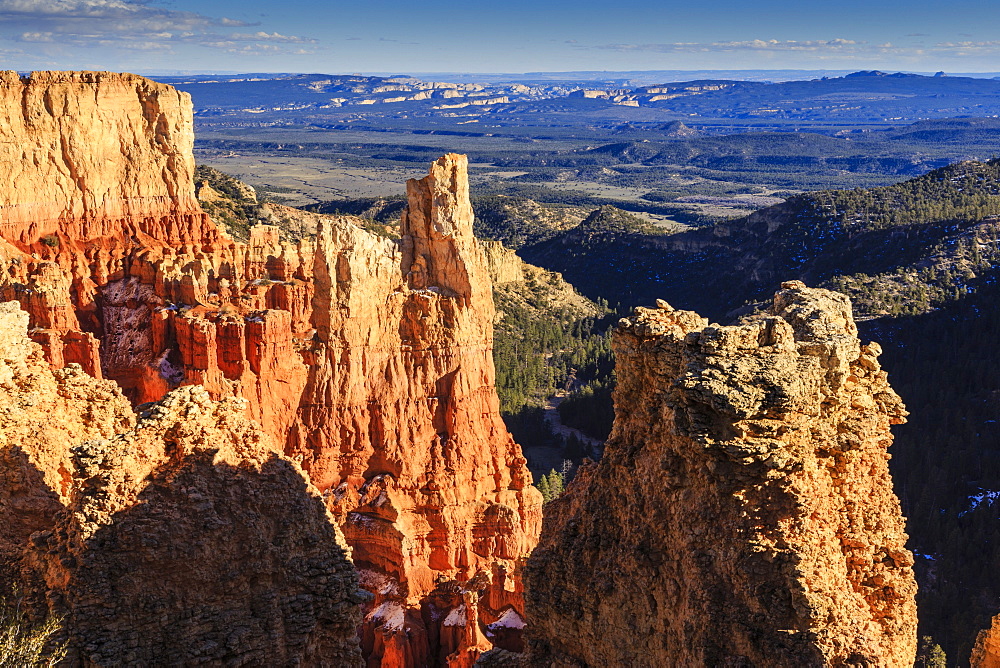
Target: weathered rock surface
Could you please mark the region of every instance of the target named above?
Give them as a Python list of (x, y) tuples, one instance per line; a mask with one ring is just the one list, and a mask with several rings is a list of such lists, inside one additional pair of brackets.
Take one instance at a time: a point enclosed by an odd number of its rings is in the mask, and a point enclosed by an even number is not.
[(890, 425), (901, 421), (906, 412), (877, 363), (878, 345), (860, 345), (847, 297), (793, 282), (784, 284), (768, 310), (726, 328), (662, 303), (622, 322), (613, 340), (617, 359), (616, 422), (602, 462), (582, 469), (566, 494), (548, 506), (541, 540), (526, 568), (529, 656), (537, 665), (778, 666), (912, 666), (916, 648), (915, 583), (902, 519), (887, 468)]
[[(473, 235), (465, 157), (449, 154), (434, 164), (428, 177), (411, 183), (400, 243), (365, 231), (346, 218), (324, 220), (317, 240), (284, 241), (277, 227), (250, 227), (245, 244), (232, 241), (201, 209), (195, 197), (190, 99), (171, 88), (129, 74), (41, 72), (25, 78), (11, 72), (0, 75), (0, 164), (13, 175), (0, 200), (0, 299), (17, 300), (30, 315), (32, 336), (54, 369), (73, 362), (93, 377), (114, 380), (134, 405), (157, 400), (180, 386), (202, 385), (213, 400), (243, 399), (243, 415), (259, 423), (272, 444), (302, 465), (341, 524), (375, 599), (364, 628), (365, 648), (382, 665), (419, 665), (425, 661), (467, 666), (488, 643), (485, 628), (511, 610), (523, 615), (519, 565), (534, 545), (541, 523), (540, 496), (532, 486), (524, 458), (500, 420), (491, 354), (494, 313), (486, 261)], [(105, 427), (87, 426), (76, 441), (110, 437)], [(48, 478), (73, 468), (55, 460), (39, 470)]]
[(14, 562), (19, 561), (30, 534), (52, 528), (57, 513), (70, 501), (73, 469), (68, 445), (96, 439), (107, 439), (131, 427), (135, 414), (114, 383), (95, 379), (82, 371), (78, 366), (51, 371), (39, 346), (26, 337), (29, 315), (18, 308), (18, 302), (0, 302), (0, 530), (0, 563), (9, 578)]
[[(317, 341), (306, 357), (312, 373), (304, 395), (314, 398), (303, 404), (289, 452), (300, 459), (320, 488), (331, 490), (330, 503), (345, 520), (344, 531), (354, 549), (355, 562), (371, 582), (379, 582), (365, 637), (366, 648), (385, 665), (418, 665), (423, 661), (470, 665), (479, 650), (490, 646), (477, 624), (493, 622), (511, 607), (523, 613), (517, 563), (532, 550), (540, 525), (540, 495), (531, 485), (525, 459), (500, 420), (492, 359), (493, 308), (490, 283), (482, 253), (473, 235), (465, 157), (449, 154), (434, 164), (428, 177), (408, 182), (409, 205), (403, 219), (401, 244), (350, 225), (324, 224), (319, 231), (314, 265), (315, 289), (312, 318)], [(427, 637), (426, 648), (412, 639)]]
[(994, 617), (990, 628), (982, 630), (978, 635), (970, 660), (970, 668), (1000, 668), (1000, 615)]
[(0, 305), (0, 535), (5, 588), (16, 577), (29, 599), (63, 619), (62, 637), (68, 641), (72, 665), (228, 664), (347, 666), (362, 663), (356, 632), (362, 595), (338, 527), (319, 494), (295, 463), (278, 453), (256, 425), (244, 418), (240, 399), (214, 403), (203, 388), (190, 386), (175, 390), (159, 403), (147, 405), (137, 420), (115, 383), (90, 377), (76, 367), (51, 372), (36, 344), (26, 337), (27, 315), (10, 302)]

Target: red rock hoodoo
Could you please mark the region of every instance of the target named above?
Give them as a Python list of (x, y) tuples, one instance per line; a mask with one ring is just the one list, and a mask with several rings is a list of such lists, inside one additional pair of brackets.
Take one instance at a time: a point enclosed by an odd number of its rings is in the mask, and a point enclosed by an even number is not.
[(0, 167), (13, 176), (0, 196), (0, 299), (17, 300), (31, 316), (31, 333), (54, 369), (77, 362), (90, 376), (115, 380), (134, 405), (157, 400), (176, 387), (201, 384), (213, 399), (243, 398), (246, 416), (260, 424), (268, 437), (307, 472), (343, 528), (366, 588), (376, 595), (366, 614), (362, 642), (370, 661), (386, 666), (437, 663), (468, 666), (488, 643), (485, 626), (512, 612), (522, 616), (519, 564), (535, 544), (541, 521), (540, 496), (531, 485), (525, 461), (499, 417), (491, 353), (493, 306), (484, 257), (473, 236), (465, 157), (449, 154), (435, 163), (426, 179), (411, 181), (401, 243), (377, 237), (342, 217), (323, 222), (315, 241), (282, 242), (275, 228), (254, 227), (246, 244), (235, 243), (202, 212), (195, 197), (191, 103), (187, 94), (130, 74), (42, 72), (23, 77), (9, 71), (0, 75)]
[(675, 310), (663, 303), (622, 322), (614, 337), (617, 372), (615, 425), (601, 462), (582, 469), (565, 494), (547, 506), (542, 537), (525, 570), (530, 665), (701, 666), (912, 666), (916, 649), (916, 587), (903, 522), (887, 468), (890, 426), (906, 414), (877, 361), (878, 345), (861, 346), (847, 297), (792, 281), (783, 285), (768, 310), (731, 326), (713, 326), (693, 312)]

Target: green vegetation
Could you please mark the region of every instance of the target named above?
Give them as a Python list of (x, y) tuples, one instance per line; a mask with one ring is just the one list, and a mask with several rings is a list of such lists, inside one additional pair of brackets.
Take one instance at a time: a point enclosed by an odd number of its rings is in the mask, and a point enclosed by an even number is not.
[(598, 304), (594, 315), (583, 315), (579, 308), (569, 304), (555, 305), (559, 302), (547, 281), (537, 281), (530, 279), (512, 289), (501, 288), (494, 291), (497, 308), (502, 317), (495, 327), (494, 352), (497, 391), (500, 399), (502, 416), (512, 435), (522, 446), (533, 470), (539, 471), (537, 457), (541, 452), (546, 458), (568, 459), (578, 463), (586, 455), (585, 448), (575, 439), (566, 440), (554, 434), (545, 420), (543, 406), (547, 399), (566, 387), (582, 385), (609, 377), (613, 368), (608, 330), (616, 320), (604, 303)]
[(355, 216), (385, 225), (398, 226), (401, 214), (406, 205), (406, 199), (404, 195), (393, 196), (361, 198), (356, 199), (327, 201), (305, 207), (305, 210), (328, 215), (344, 215)]
[(917, 655), (915, 663), (915, 668), (948, 668), (947, 657), (940, 645), (936, 644), (931, 636), (922, 636), (919, 642)]
[[(195, 170), (195, 179), (202, 208), (216, 223), (224, 226), (234, 238), (245, 241), (249, 238), (249, 228), (262, 221), (261, 207), (254, 189), (231, 176), (204, 165), (198, 165)], [(202, 190), (206, 184), (215, 193), (207, 194)]]
[(58, 664), (67, 654), (67, 644), (56, 644), (54, 639), (61, 629), (61, 619), (50, 617), (36, 624), (30, 620), (21, 607), (23, 602), (18, 596), (13, 599), (0, 599), (0, 668), (24, 668), (36, 666), (52, 666)]
[(918, 605), (921, 633), (935, 637), (949, 657), (968, 658), (978, 631), (989, 627), (991, 616), (1000, 612), (1000, 587), (995, 576), (1000, 564), (1000, 495), (991, 495), (1000, 489), (1000, 423), (996, 422), (1000, 396), (1000, 357), (996, 350), (996, 332), (1000, 326), (1000, 312), (994, 307), (1000, 297), (997, 272), (990, 272), (972, 293), (941, 305), (936, 311), (907, 317), (883, 318), (862, 324), (862, 338), (880, 342), (884, 350), (881, 362), (910, 413), (906, 424), (893, 428), (896, 435), (890, 465), (905, 516), (919, 584)]
[(558, 472), (553, 469), (547, 474), (541, 477), (540, 481), (536, 485), (543, 497), (543, 503), (547, 503), (552, 500), (559, 497), (565, 489), (566, 479), (566, 474), (563, 472)]
[(537, 406), (574, 378), (585, 382), (611, 370), (609, 339), (606, 333), (614, 320), (605, 303), (598, 305), (599, 315), (581, 317), (579, 310), (569, 306), (552, 307), (544, 286), (529, 281), (520, 288), (516, 299), (504, 290), (495, 292), (497, 308), (503, 315), (495, 327), (494, 360), (497, 371), (497, 386), (502, 412), (506, 415), (517, 414), (524, 406)]
[[(584, 207), (563, 202), (542, 205), (536, 200), (523, 195), (476, 195), (473, 199), (475, 218), (475, 232), (477, 236), (502, 242), (507, 247), (517, 249), (524, 245), (534, 243), (550, 237), (562, 230), (578, 224), (590, 211)], [(585, 195), (582, 200), (588, 199)]]
[(613, 373), (607, 375), (601, 374), (593, 381), (574, 391), (559, 405), (558, 409), (562, 423), (579, 430), (592, 437), (602, 441), (608, 439), (614, 419), (612, 396), (614, 382)]

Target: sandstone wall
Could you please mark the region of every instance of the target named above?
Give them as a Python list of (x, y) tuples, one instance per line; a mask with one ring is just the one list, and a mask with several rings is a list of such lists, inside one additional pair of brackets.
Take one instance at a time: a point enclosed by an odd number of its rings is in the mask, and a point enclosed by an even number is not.
[(916, 647), (915, 583), (902, 520), (887, 468), (890, 425), (901, 421), (906, 413), (877, 362), (877, 344), (860, 345), (847, 297), (794, 282), (784, 284), (767, 311), (726, 327), (712, 325), (693, 313), (669, 308), (641, 309), (618, 328), (613, 342), (617, 361), (616, 422), (602, 462), (582, 469), (566, 494), (547, 506), (542, 537), (526, 568), (530, 657), (540, 665), (775, 666), (912, 665)]

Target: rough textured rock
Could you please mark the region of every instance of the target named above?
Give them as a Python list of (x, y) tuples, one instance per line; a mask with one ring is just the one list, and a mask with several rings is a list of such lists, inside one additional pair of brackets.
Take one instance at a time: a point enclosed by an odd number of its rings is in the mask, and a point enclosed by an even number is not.
[[(269, 439), (305, 469), (340, 522), (376, 598), (365, 626), (366, 649), (385, 665), (417, 665), (424, 661), (468, 665), (488, 643), (486, 627), (511, 610), (523, 614), (519, 564), (534, 545), (540, 526), (540, 502), (523, 457), (499, 418), (491, 353), (494, 312), (486, 261), (473, 235), (465, 157), (450, 154), (434, 164), (427, 179), (411, 181), (401, 242), (366, 232), (347, 218), (324, 219), (317, 240), (284, 241), (278, 228), (258, 225), (247, 230), (247, 243), (235, 243), (201, 210), (195, 197), (190, 99), (173, 89), (129, 74), (41, 72), (25, 78), (9, 72), (0, 77), (0, 164), (13, 175), (0, 198), (0, 299), (17, 300), (30, 315), (32, 335), (53, 368), (74, 362), (92, 376), (114, 380), (134, 405), (157, 400), (178, 387), (201, 384), (213, 399), (242, 398), (244, 415), (260, 424)], [(383, 623), (403, 610), (402, 624)]]
[(56, 515), (69, 501), (72, 489), (72, 464), (68, 448), (70, 444), (96, 439), (106, 439), (130, 427), (134, 421), (132, 410), (114, 383), (95, 379), (83, 372), (79, 366), (50, 371), (39, 346), (26, 337), (29, 315), (18, 308), (18, 302), (0, 302), (0, 529), (0, 563), (8, 577), (13, 564), (19, 559), (30, 534), (52, 527)]
[(117, 237), (128, 243), (132, 235), (147, 235), (174, 244), (186, 243), (194, 232), (199, 238), (212, 239), (217, 233), (194, 199), (193, 127), (188, 94), (138, 76), (100, 72), (36, 72), (25, 78), (12, 71), (0, 73), (0, 112), (4, 134), (17, 137), (18, 141), (0, 143), (0, 162), (9, 184), (0, 193), (0, 236), (28, 246), (51, 234), (79, 246), (98, 238)]
[(887, 468), (890, 425), (901, 421), (906, 412), (877, 363), (878, 345), (860, 345), (847, 297), (793, 282), (784, 284), (768, 310), (724, 328), (663, 303), (622, 322), (613, 340), (617, 359), (616, 422), (602, 462), (583, 468), (564, 496), (548, 505), (541, 541), (526, 567), (530, 657), (538, 665), (771, 666), (912, 666), (916, 648), (915, 584), (902, 519)]
[(337, 524), (299, 467), (275, 450), (258, 426), (244, 418), (240, 399), (214, 403), (203, 388), (190, 386), (173, 391), (159, 403), (147, 405), (137, 420), (115, 383), (92, 378), (77, 368), (50, 371), (37, 344), (26, 338), (27, 315), (10, 302), (0, 304), (0, 524), (0, 556), (6, 578), (18, 578), (28, 598), (61, 618), (72, 665), (130, 665), (210, 663), (232, 665), (357, 665), (362, 662), (356, 633), (362, 596)]
[(978, 635), (970, 660), (970, 668), (1000, 668), (1000, 615), (994, 617), (990, 628), (982, 630)]

